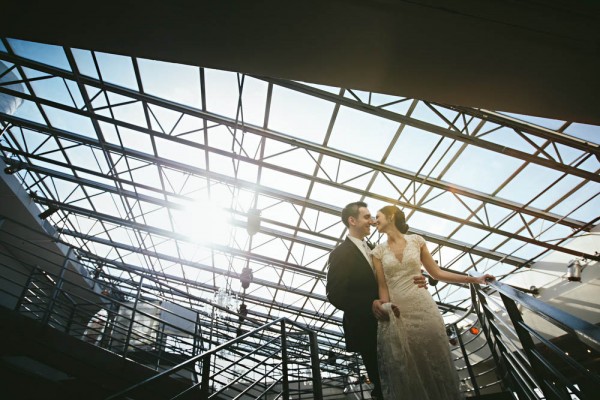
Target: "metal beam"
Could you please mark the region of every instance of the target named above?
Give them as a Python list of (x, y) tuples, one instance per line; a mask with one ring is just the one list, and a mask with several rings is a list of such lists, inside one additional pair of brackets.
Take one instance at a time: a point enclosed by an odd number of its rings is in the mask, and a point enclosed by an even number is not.
[[(561, 218), (561, 216), (469, 189), (450, 184), (421, 174), (417, 174), (343, 152), (266, 129), (244, 123), (244, 129), (257, 135), (329, 156), (406, 179), (418, 181), (427, 185), (458, 194), (501, 207), (520, 212), (557, 223), (577, 225), (572, 227), (580, 227), (584, 224), (579, 221)], [(444, 128), (395, 113), (361, 103), (295, 82), (258, 77), (267, 81), (272, 80), (281, 86), (290, 88), (334, 102), (338, 101), (345, 105), (392, 120), (403, 123), (412, 122), (412, 126), (424, 129), (430, 127), (438, 133), (469, 144), (483, 142), (494, 146), (500, 153), (504, 154), (518, 151), (468, 136), (465, 136)], [(144, 102), (234, 128), (238, 128), (240, 124), (236, 120), (204, 111), (129, 89), (110, 84), (88, 77), (79, 77), (87, 85), (106, 90)], [(62, 78), (74, 79), (72, 73), (19, 57), (0, 53), (0, 59), (7, 58), (9, 62), (19, 63)], [(52, 106), (84, 116), (119, 125), (115, 120), (52, 102)], [(45, 100), (26, 95), (0, 87), (1, 92), (44, 103)], [(575, 169), (586, 175), (586, 179), (600, 182), (600, 176), (591, 172)], [(132, 125), (121, 126), (155, 135), (160, 133)], [(532, 157), (543, 163), (547, 161), (521, 152), (523, 160), (533, 162)], [(171, 136), (165, 135), (168, 140), (176, 140)], [(568, 173), (573, 171), (562, 171)]]
[[(113, 152), (144, 160), (151, 164), (163, 164), (178, 170), (184, 171), (234, 185), (282, 199), (296, 198), (295, 203), (301, 205), (307, 202), (305, 198), (288, 194), (280, 191), (230, 177), (225, 175), (207, 171), (203, 169), (129, 149), (106, 143), (104, 147)], [(570, 254), (575, 254), (573, 250), (565, 248), (541, 241), (477, 223), (461, 219), (457, 217), (421, 207), (417, 210), (434, 216), (515, 239), (549, 249), (561, 251)], [(98, 140), (62, 130), (53, 128), (6, 114), (0, 113), (0, 117), (14, 125), (28, 127), (35, 130), (48, 133), (82, 143), (99, 147)], [(412, 209), (416, 207), (410, 203), (400, 202), (395, 199), (367, 192), (348, 186), (341, 186), (322, 179), (322, 183), (335, 185), (349, 191), (359, 193), (394, 204), (398, 204), (404, 207)], [(321, 179), (285, 169), (296, 176), (305, 175), (305, 179)], [(320, 210), (326, 210), (330, 207), (321, 202)], [(283, 169), (276, 166), (272, 167), (281, 170)], [(582, 228), (587, 226), (582, 223)], [(576, 253), (578, 257), (582, 253)]]
[[(525, 152), (480, 139), (436, 125), (374, 106), (344, 97), (310, 86), (297, 82), (274, 78), (255, 76), (255, 78), (332, 102), (393, 121), (401, 123), (432, 133), (501, 154), (521, 159), (539, 165), (593, 181), (600, 182), (600, 176), (588, 171), (572, 167), (568, 165), (532, 155)], [(574, 147), (587, 153), (598, 154), (599, 150), (598, 145), (583, 146), (579, 140), (569, 140), (564, 136), (560, 139), (562, 144)], [(533, 135), (540, 136), (540, 130), (527, 130), (525, 125), (521, 124), (521, 129)], [(464, 113), (469, 114), (469, 108), (461, 107)], [(548, 135), (542, 136), (549, 141)], [(512, 126), (517, 125), (511, 121)], [(500, 121), (499, 117), (494, 120)]]
[[(112, 186), (93, 181), (72, 176), (68, 174), (29, 164), (24, 164), (22, 168), (56, 178), (82, 185), (86, 185), (107, 192), (122, 195), (130, 196), (135, 199), (144, 201), (163, 207), (183, 208), (180, 204), (145, 195), (141, 195), (124, 189), (118, 190)], [(428, 241), (444, 246), (515, 266), (522, 266), (527, 260), (491, 250), (470, 245), (463, 242), (411, 228), (413, 232), (422, 236)], [(296, 236), (292, 236), (281, 231), (268, 231), (261, 227), (261, 232), (276, 237), (281, 237), (324, 250), (332, 250), (333, 246), (318, 242), (305, 240)], [(305, 233), (310, 234), (329, 241), (340, 242), (340, 238), (321, 234), (316, 232), (293, 227), (281, 223), (277, 221), (264, 220), (268, 223), (278, 225), (287, 229), (296, 229)], [(311, 200), (293, 198), (288, 195), (281, 199), (315, 209)], [(318, 204), (319, 210), (334, 215), (340, 215), (341, 209), (332, 207), (323, 208), (322, 204)], [(102, 175), (96, 172), (77, 167), (81, 172), (94, 175)], [(118, 178), (125, 184), (135, 187), (138, 183)], [(180, 199), (192, 200), (184, 196), (178, 195)], [(42, 160), (49, 163), (54, 160)], [(240, 213), (234, 210), (228, 210), (234, 212)], [(174, 195), (167, 192), (169, 196)]]

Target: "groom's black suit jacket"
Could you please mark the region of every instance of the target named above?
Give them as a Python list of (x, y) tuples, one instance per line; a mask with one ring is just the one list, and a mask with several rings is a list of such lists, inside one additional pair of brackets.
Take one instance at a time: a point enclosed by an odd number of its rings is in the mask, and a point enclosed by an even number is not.
[(326, 287), (328, 300), (337, 308), (344, 311), (343, 322), (347, 350), (360, 352), (367, 351), (372, 351), (377, 339), (377, 321), (372, 312), (372, 302), (378, 298), (378, 289), (375, 276), (371, 267), (363, 254), (350, 239), (347, 239), (330, 253)]

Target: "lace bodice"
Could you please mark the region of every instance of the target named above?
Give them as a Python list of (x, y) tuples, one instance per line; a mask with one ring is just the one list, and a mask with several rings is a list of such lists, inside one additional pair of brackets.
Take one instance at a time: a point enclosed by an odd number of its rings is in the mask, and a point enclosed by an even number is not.
[(393, 290), (415, 292), (418, 287), (414, 285), (413, 280), (414, 276), (421, 274), (421, 267), (420, 254), (421, 246), (425, 245), (425, 241), (420, 235), (405, 235), (406, 245), (403, 252), (401, 261), (399, 260), (390, 248), (387, 241), (373, 249), (371, 254), (375, 257), (381, 260), (390, 295)]

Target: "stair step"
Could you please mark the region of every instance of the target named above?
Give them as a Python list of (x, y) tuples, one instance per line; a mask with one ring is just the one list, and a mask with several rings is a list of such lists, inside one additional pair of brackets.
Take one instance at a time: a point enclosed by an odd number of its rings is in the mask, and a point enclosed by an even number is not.
[(514, 400), (514, 399), (513, 395), (509, 392), (498, 392), (496, 393), (482, 394), (478, 396), (468, 397), (468, 399), (489, 400)]

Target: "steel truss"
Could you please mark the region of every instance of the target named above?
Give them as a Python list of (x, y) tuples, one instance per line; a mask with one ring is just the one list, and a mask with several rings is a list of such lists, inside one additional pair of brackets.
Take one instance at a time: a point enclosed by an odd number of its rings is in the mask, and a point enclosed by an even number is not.
[[(374, 199), (398, 205), (408, 211), (408, 217), (417, 212), (458, 224), (449, 236), (414, 230), (436, 245), (434, 255), (445, 248), (458, 250), (459, 254), (446, 268), (452, 268), (464, 255), (472, 261), (467, 270), (490, 261), (516, 269), (527, 267), (537, 258), (551, 250), (598, 260), (598, 255), (578, 252), (563, 245), (570, 237), (593, 228), (599, 219), (583, 221), (550, 212), (555, 204), (545, 210), (497, 197), (496, 193), (518, 174), (518, 170), (493, 193), (489, 194), (458, 186), (443, 180), (443, 175), (467, 146), (474, 146), (520, 160), (523, 166), (533, 164), (563, 173), (556, 183), (568, 175), (580, 178), (582, 182), (558, 201), (562, 201), (589, 182), (600, 182), (599, 170), (590, 171), (581, 167), (586, 161), (600, 158), (600, 147), (555, 131), (525, 123), (488, 110), (423, 103), (444, 121), (445, 127), (432, 123), (388, 110), (385, 105), (375, 105), (363, 101), (350, 90), (335, 94), (301, 83), (265, 77), (252, 77), (268, 83), (264, 126), (244, 123), (241, 97), (245, 75), (238, 75), (240, 97), (235, 119), (205, 110), (205, 77), (201, 68), (202, 109), (180, 104), (145, 93), (136, 58), (132, 60), (138, 91), (118, 86), (79, 73), (72, 51), (64, 48), (71, 70), (67, 71), (15, 55), (5, 39), (6, 53), (0, 52), (0, 57), (23, 78), (18, 82), (2, 82), (0, 92), (34, 103), (43, 119), (42, 123), (0, 113), (3, 134), (0, 148), (6, 162), (20, 170), (22, 180), (38, 204), (60, 210), (56, 219), (58, 233), (80, 246), (83, 251), (103, 262), (133, 267), (124, 261), (123, 254), (137, 254), (157, 277), (164, 274), (164, 265), (181, 265), (184, 285), (193, 286), (185, 275), (188, 267), (211, 274), (213, 282), (195, 282), (194, 286), (208, 293), (215, 290), (215, 277), (238, 278), (238, 274), (232, 266), (197, 262), (186, 259), (179, 246), (189, 238), (176, 232), (172, 212), (193, 198), (170, 185), (166, 172), (205, 180), (207, 189), (216, 184), (225, 185), (231, 193), (254, 193), (254, 205), (260, 199), (293, 205), (298, 213), (297, 224), (265, 218), (259, 232), (270, 241), (281, 241), (288, 250), (284, 259), (265, 256), (256, 251), (251, 238), (248, 251), (245, 243), (234, 242), (228, 246), (210, 245), (210, 252), (272, 270), (276, 280), (255, 279), (254, 283), (268, 291), (248, 295), (248, 301), (264, 307), (264, 313), (288, 311), (310, 326), (334, 326), (333, 335), (339, 338), (341, 321), (323, 294), (327, 253), (346, 236), (340, 222), (327, 227), (340, 234), (311, 228), (304, 218), (307, 211), (338, 218), (340, 208), (310, 198), (316, 184), (352, 194), (361, 199)], [(324, 144), (318, 144), (268, 129), (272, 90), (276, 85), (330, 102), (334, 107)], [(330, 148), (327, 144), (340, 107), (346, 107), (399, 123), (399, 128), (381, 160), (376, 161)], [(391, 166), (386, 162), (396, 140), (407, 125), (457, 143), (462, 147), (439, 176), (433, 177), (419, 169), (418, 173)], [(59, 79), (69, 91), (76, 87), (83, 102), (63, 103), (37, 96), (31, 83), (44, 79)], [(53, 127), (45, 111), (46, 106), (91, 120), (96, 137)], [(312, 161), (313, 174), (271, 160), (264, 154), (267, 143), (272, 141), (288, 146), (286, 152), (306, 154)], [(261, 175), (267, 169), (309, 182), (308, 195), (300, 196), (261, 184)], [(112, 126), (119, 136), (119, 130), (129, 130), (144, 134), (150, 139), (152, 152), (145, 152), (107, 141), (100, 124)], [(196, 131), (179, 134), (164, 130), (154, 112), (155, 108), (177, 113), (179, 120), (191, 116), (203, 123)], [(205, 168), (159, 156), (158, 139), (204, 154)], [(536, 150), (531, 154), (485, 140), (485, 136), (500, 128), (509, 128)], [(469, 217), (463, 218), (428, 207), (430, 200), (448, 193), (469, 210)], [(108, 168), (96, 170), (71, 162), (68, 149), (81, 148), (102, 156)], [(540, 219), (550, 226), (568, 227), (573, 233), (556, 243), (541, 240), (531, 227)], [(108, 215), (97, 210), (93, 199), (98, 192), (109, 194), (120, 203), (125, 215)], [(358, 166), (362, 172), (343, 180), (327, 173), (323, 165), (326, 160)], [(114, 112), (119, 106), (141, 104), (145, 126), (121, 119)], [(510, 241), (539, 248), (537, 257), (526, 259), (498, 250)], [(228, 130), (232, 144), (230, 149), (207, 145), (208, 131), (222, 126)], [(467, 244), (451, 237), (463, 226), (479, 229), (485, 234), (478, 243)], [(166, 210), (170, 228), (156, 228), (145, 218), (151, 207)], [(157, 168), (159, 181), (157, 186), (136, 182), (133, 172), (144, 168)], [(232, 160), (234, 174), (230, 175), (211, 170), (210, 160), (213, 155)], [(74, 221), (73, 216), (86, 218), (100, 225), (103, 237), (82, 232)], [(297, 263), (292, 252), (293, 246), (303, 246), (322, 255), (307, 263)], [(232, 207), (227, 211), (234, 216), (234, 229), (245, 230), (248, 210)], [(111, 259), (94, 255), (90, 242), (121, 250)], [(378, 176), (383, 176), (395, 189), (393, 193), (378, 194), (371, 188)], [(30, 131), (47, 137), (36, 149), (28, 147), (25, 138)], [(258, 179), (254, 182), (241, 179), (237, 171), (250, 166), (256, 167)], [(276, 299), (279, 292), (304, 297), (303, 304), (287, 304)], [(506, 216), (496, 223), (487, 217), (490, 206), (506, 211)], [(156, 250), (165, 240), (174, 243), (178, 255), (165, 254)], [(565, 146), (580, 153), (574, 161), (567, 163), (560, 152)], [(492, 235), (498, 235), (503, 240), (492, 249), (478, 245)], [(309, 283), (299, 288), (285, 281), (285, 273), (292, 274)], [(133, 243), (125, 243), (111, 236), (118, 229), (128, 232)], [(71, 193), (59, 193), (52, 188), (67, 182), (76, 186)], [(259, 137), (259, 147), (245, 147), (244, 135)], [(523, 222), (518, 229), (503, 229), (503, 225), (512, 218)], [(8, 84), (24, 84), (25, 93), (9, 89)], [(366, 177), (369, 182), (365, 187), (357, 187), (354, 181)], [(41, 76), (27, 79), (25, 69), (37, 71)], [(455, 118), (450, 120), (441, 109), (455, 111)], [(94, 107), (95, 100), (105, 98), (106, 106)], [(442, 285), (436, 289), (438, 296), (449, 287)], [(109, 99), (116, 94), (122, 99), (114, 104)], [(414, 196), (404, 196), (411, 186)], [(403, 189), (397, 182), (410, 182)], [(413, 102), (412, 111), (418, 100), (402, 99)], [(194, 140), (194, 135), (202, 137), (204, 141)], [(467, 205), (466, 198), (478, 206)], [(440, 303), (451, 310), (453, 305)]]

